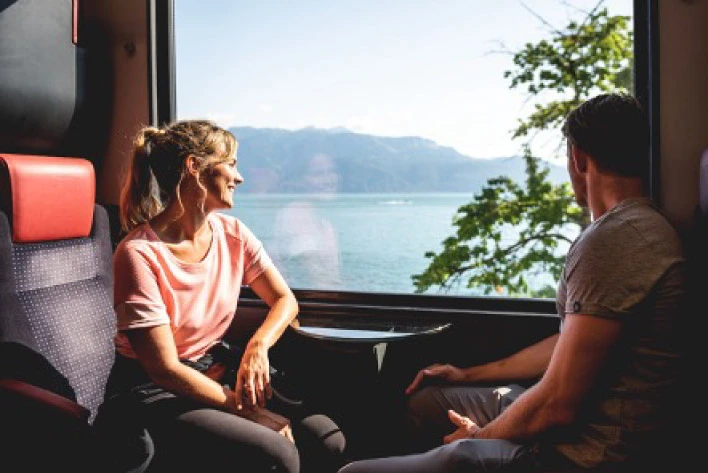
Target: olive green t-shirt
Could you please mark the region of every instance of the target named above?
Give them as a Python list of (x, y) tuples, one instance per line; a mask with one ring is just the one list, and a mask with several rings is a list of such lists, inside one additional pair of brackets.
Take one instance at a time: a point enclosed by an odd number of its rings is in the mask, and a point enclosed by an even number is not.
[(671, 389), (677, 382), (679, 353), (677, 323), (685, 304), (687, 292), (686, 266), (679, 234), (648, 198), (633, 198), (625, 200), (588, 226), (570, 247), (560, 281), (556, 300), (561, 332), (566, 314), (580, 314), (617, 320), (624, 324), (621, 342), (608, 361), (602, 377), (584, 404), (579, 421), (573, 431), (564, 433), (555, 448), (578, 465), (589, 467), (630, 459), (647, 447), (651, 435), (659, 430)]

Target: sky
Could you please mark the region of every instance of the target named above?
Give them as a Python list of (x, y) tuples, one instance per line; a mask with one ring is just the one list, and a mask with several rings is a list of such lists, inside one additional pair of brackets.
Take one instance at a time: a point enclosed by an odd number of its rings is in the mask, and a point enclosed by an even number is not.
[[(384, 136), (421, 136), (475, 158), (505, 157), (519, 154), (521, 141), (511, 139), (511, 129), (534, 109), (525, 92), (511, 88), (503, 72), (513, 67), (511, 52), (549, 35), (549, 29), (531, 10), (559, 29), (596, 5), (598, 0), (362, 0), (175, 0), (177, 119), (208, 118), (226, 127), (243, 126), (293, 129), (343, 127), (355, 132)], [(633, 0), (604, 0), (610, 14), (632, 15)], [(555, 134), (536, 142), (544, 156), (551, 158), (557, 143)]]

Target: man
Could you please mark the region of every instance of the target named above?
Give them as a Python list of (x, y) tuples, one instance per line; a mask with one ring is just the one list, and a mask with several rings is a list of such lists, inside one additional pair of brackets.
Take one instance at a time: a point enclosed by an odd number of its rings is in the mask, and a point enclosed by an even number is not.
[[(587, 101), (568, 114), (562, 130), (567, 142), (569, 173), (578, 204), (588, 207), (592, 221), (570, 247), (557, 292), (557, 308), (560, 319), (559, 332), (504, 359), (463, 369), (449, 365), (434, 365), (421, 370), (407, 389), (410, 399), (410, 417), (420, 434), (432, 438), (438, 446), (422, 453), (396, 457), (362, 460), (347, 465), (339, 473), (523, 471), (582, 468), (610, 471), (635, 465), (650, 451), (662, 424), (678, 374), (679, 346), (676, 322), (687, 296), (686, 266), (678, 233), (644, 193), (643, 176), (649, 166), (647, 125), (639, 103), (633, 97), (606, 93)], [(500, 386), (491, 384), (524, 379), (533, 384)], [(427, 379), (437, 379), (436, 385), (419, 389)]]

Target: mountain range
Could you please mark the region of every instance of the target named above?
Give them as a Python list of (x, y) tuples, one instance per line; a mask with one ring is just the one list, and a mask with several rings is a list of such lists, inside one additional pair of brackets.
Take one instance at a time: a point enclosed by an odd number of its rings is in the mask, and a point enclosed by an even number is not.
[[(242, 192), (267, 193), (341, 192), (354, 193), (477, 192), (489, 178), (506, 175), (521, 183), (525, 177), (524, 163), (521, 157), (504, 157), (488, 159), (476, 158), (464, 155), (452, 148), (439, 145), (431, 140), (419, 137), (383, 137), (352, 132), (342, 128), (330, 129), (307, 128), (296, 130), (244, 127), (230, 128), (239, 142), (239, 170), (246, 180), (240, 188)], [(548, 163), (550, 170), (549, 178), (554, 182), (567, 181), (567, 170), (563, 167)]]

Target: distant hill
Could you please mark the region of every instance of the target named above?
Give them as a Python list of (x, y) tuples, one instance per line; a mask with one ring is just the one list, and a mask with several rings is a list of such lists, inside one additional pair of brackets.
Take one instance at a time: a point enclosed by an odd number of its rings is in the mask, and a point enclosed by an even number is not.
[[(342, 128), (330, 129), (307, 128), (294, 131), (279, 129), (237, 127), (231, 129), (239, 141), (239, 170), (246, 177), (241, 192), (292, 193), (334, 191), (350, 193), (447, 192), (477, 192), (489, 178), (506, 175), (521, 183), (525, 176), (523, 160), (519, 157), (483, 159), (466, 156), (449, 147), (441, 146), (430, 140), (418, 137), (383, 137), (354, 133)], [(562, 167), (550, 164), (552, 182), (567, 181), (567, 171)]]

